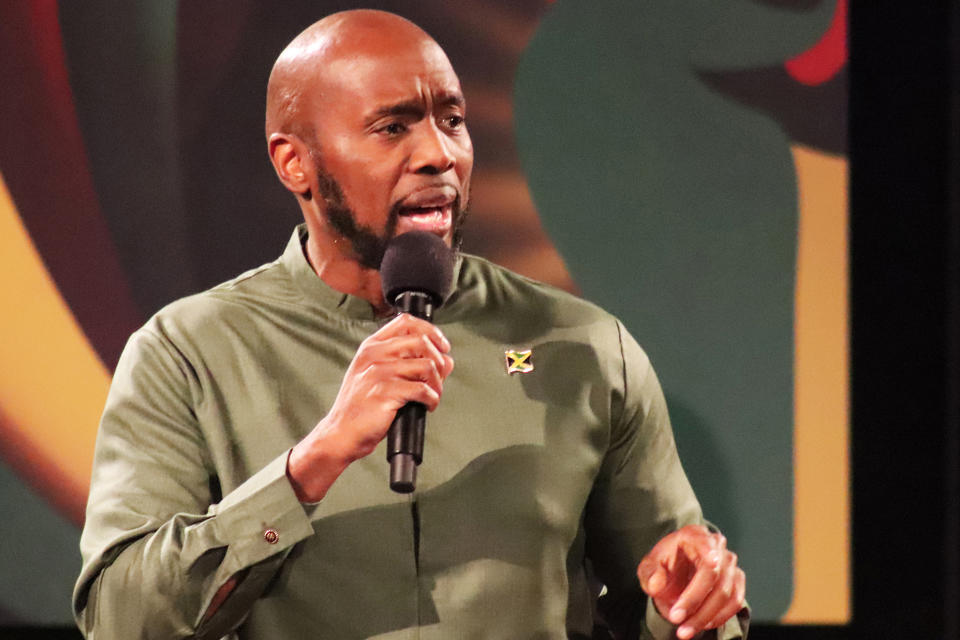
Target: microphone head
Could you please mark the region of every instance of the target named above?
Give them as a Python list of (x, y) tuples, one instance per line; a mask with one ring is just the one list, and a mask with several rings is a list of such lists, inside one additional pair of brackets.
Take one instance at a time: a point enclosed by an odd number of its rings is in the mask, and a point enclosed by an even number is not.
[(385, 299), (389, 304), (394, 305), (397, 296), (404, 292), (417, 291), (429, 295), (436, 306), (441, 305), (450, 292), (452, 284), (454, 253), (439, 236), (423, 231), (412, 231), (393, 237), (387, 245), (380, 269), (382, 287)]

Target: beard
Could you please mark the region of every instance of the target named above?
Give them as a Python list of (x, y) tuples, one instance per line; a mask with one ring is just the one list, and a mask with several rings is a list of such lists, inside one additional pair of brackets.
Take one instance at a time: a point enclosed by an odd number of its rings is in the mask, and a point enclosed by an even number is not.
[[(362, 267), (379, 270), (387, 245), (394, 236), (397, 223), (402, 208), (400, 202), (395, 202), (391, 207), (382, 233), (378, 233), (372, 227), (358, 223), (356, 215), (347, 202), (341, 187), (334, 177), (325, 170), (319, 153), (314, 149), (309, 149), (317, 168), (318, 191), (325, 203), (324, 214), (331, 228), (349, 243), (354, 257)], [(453, 218), (451, 223), (452, 231), (452, 250), (459, 251), (462, 242), (462, 227), (467, 217), (468, 209), (462, 202), (459, 194), (452, 205)]]
[(347, 203), (339, 183), (329, 174), (322, 169), (318, 169), (317, 176), (320, 194), (326, 204), (324, 213), (328, 223), (333, 230), (349, 243), (354, 257), (361, 266), (378, 271), (388, 242), (393, 238), (399, 213), (399, 207), (396, 203), (391, 207), (383, 233), (379, 234), (369, 226), (358, 223), (356, 215)]

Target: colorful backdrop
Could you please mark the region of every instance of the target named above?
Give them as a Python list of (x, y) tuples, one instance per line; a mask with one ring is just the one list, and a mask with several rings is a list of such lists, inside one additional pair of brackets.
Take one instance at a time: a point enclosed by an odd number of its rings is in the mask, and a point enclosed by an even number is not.
[[(650, 354), (664, 384), (684, 464), (709, 517), (726, 531), (750, 577), (749, 597), (760, 621), (841, 623), (850, 619), (849, 581), (846, 78), (846, 0), (605, 1), (487, 0), (468, 2), (363, 2), (405, 15), (427, 29), (446, 49), (464, 84), (476, 154), (473, 202), (465, 249), (594, 300), (618, 314)], [(300, 213), (272, 174), (261, 137), (266, 78), (276, 54), (305, 25), (352, 2), (89, 0), (83, 3), (7, 0), (0, 7), (0, 265), (7, 277), (0, 291), (0, 509), (0, 536), (18, 542), (17, 553), (0, 554), (0, 624), (69, 624), (69, 594), (80, 564), (77, 548), (96, 428), (112, 370), (126, 337), (162, 305), (277, 256)]]

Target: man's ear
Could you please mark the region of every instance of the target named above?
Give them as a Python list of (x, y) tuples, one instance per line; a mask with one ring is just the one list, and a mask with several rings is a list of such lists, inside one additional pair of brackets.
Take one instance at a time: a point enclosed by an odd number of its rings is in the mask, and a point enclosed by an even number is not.
[(309, 197), (311, 189), (311, 177), (314, 173), (312, 160), (307, 147), (301, 139), (295, 135), (281, 132), (275, 132), (268, 137), (268, 152), (272, 163), (279, 179), (286, 188), (297, 195)]

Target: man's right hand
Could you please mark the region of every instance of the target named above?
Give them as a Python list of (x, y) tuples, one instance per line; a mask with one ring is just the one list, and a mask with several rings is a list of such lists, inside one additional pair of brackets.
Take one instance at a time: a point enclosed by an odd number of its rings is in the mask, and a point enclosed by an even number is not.
[(294, 446), (288, 459), (287, 474), (298, 497), (302, 502), (317, 502), (324, 496), (333, 482), (350, 463), (371, 453), (386, 434), (398, 410), (408, 402), (421, 402), (431, 412), (439, 405), (443, 382), (453, 369), (449, 342), (435, 325), (407, 314), (401, 314), (363, 341), (348, 368), (336, 399), (329, 412), (303, 440)]

